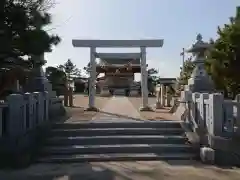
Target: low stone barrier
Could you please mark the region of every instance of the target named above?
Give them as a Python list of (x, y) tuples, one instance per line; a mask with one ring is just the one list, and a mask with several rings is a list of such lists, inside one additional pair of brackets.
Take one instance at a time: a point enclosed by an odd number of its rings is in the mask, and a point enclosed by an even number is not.
[(240, 135), (240, 104), (239, 100), (240, 95), (236, 95), (236, 100), (226, 100), (221, 93), (193, 93), (190, 91), (183, 91), (181, 94), (180, 104), (177, 110), (174, 115), (185, 122), (191, 130), (199, 136), (199, 142), (201, 149), (201, 156), (202, 160), (208, 162), (208, 161), (226, 164), (230, 163), (240, 165), (240, 147), (240, 143), (235, 139), (239, 139)]
[(36, 152), (42, 141), (45, 137), (50, 127), (50, 119), (58, 117), (64, 114), (64, 109), (63, 104), (61, 99), (57, 98), (50, 98), (48, 92), (33, 92), (35, 93), (16, 94), (12, 94), (7, 97), (5, 102), (0, 104), (0, 157), (1, 161), (0, 163), (2, 166), (11, 165), (19, 165), (21, 166), (30, 162), (33, 156)]

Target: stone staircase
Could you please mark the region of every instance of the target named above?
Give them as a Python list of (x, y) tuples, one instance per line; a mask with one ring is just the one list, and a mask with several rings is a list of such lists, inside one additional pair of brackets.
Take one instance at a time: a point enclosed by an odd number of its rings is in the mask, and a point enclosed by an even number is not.
[(54, 124), (51, 135), (47, 140), (45, 145), (41, 150), (38, 162), (51, 163), (63, 163), (86, 162), (120, 161), (161, 160), (188, 160), (197, 158), (198, 155), (197, 150), (192, 147), (188, 142), (184, 132), (179, 122), (175, 121), (160, 121), (156, 122), (150, 121), (145, 122), (141, 121), (125, 122), (95, 122), (81, 123), (64, 123)]

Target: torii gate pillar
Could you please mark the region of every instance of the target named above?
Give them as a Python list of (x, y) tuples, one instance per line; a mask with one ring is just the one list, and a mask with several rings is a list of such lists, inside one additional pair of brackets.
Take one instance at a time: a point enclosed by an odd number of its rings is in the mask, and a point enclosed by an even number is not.
[(96, 86), (96, 59), (95, 61), (96, 57), (96, 47), (90, 47), (90, 73), (89, 90), (89, 106), (87, 110), (91, 111), (95, 111), (99, 110), (95, 107), (95, 102)]
[(150, 111), (152, 110), (148, 105), (148, 76), (146, 60), (146, 47), (142, 47), (140, 48), (141, 50), (141, 85), (142, 101), (142, 107), (140, 107), (140, 111)]

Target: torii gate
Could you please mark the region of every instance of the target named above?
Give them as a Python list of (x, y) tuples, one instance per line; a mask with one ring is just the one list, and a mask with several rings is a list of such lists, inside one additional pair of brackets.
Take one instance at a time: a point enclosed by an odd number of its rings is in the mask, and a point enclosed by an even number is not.
[[(146, 53), (146, 48), (149, 47), (162, 47), (163, 45), (163, 39), (133, 40), (78, 40), (72, 39), (72, 43), (74, 47), (79, 47), (86, 48), (86, 47), (90, 48), (90, 73), (89, 94), (89, 106), (87, 110), (92, 111), (98, 111), (98, 110), (95, 106), (95, 97), (96, 91), (95, 87), (96, 75), (96, 63), (95, 59), (100, 55), (101, 57), (101, 54), (96, 52), (96, 47), (103, 48), (127, 48), (125, 47), (135, 48), (140, 47), (141, 70), (141, 77), (142, 105), (140, 108), (141, 111), (148, 111), (152, 109), (148, 106), (148, 87), (147, 83), (148, 79), (147, 74)], [(108, 53), (108, 56), (111, 56), (111, 54), (115, 57), (116, 53)]]

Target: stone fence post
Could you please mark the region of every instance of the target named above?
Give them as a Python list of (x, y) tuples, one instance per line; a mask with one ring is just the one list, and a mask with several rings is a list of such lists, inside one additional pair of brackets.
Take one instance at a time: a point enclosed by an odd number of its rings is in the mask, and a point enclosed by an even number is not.
[(35, 125), (34, 120), (35, 122), (34, 111), (34, 107), (36, 103), (36, 99), (35, 101), (34, 97), (32, 93), (25, 93), (24, 96), (24, 98), (26, 102), (26, 124), (25, 128), (27, 129), (31, 129), (34, 128)]
[[(208, 100), (209, 98), (209, 93), (201, 93), (199, 99), (200, 103), (199, 101), (199, 110), (198, 108), (200, 117), (199, 122), (199, 127), (202, 131), (207, 128), (206, 125), (207, 118), (206, 117), (206, 113), (207, 115), (206, 111), (208, 111), (207, 108), (209, 108), (209, 103), (207, 103), (206, 105), (205, 100)], [(211, 105), (210, 106), (211, 108)]]
[(209, 97), (209, 107), (209, 119), (207, 123), (208, 131), (209, 134), (213, 136), (221, 136), (222, 132), (222, 129), (224, 121), (223, 112), (223, 108), (224, 98), (222, 94), (216, 93), (214, 94), (210, 94)]
[(6, 114), (7, 115), (6, 113), (8, 109), (8, 104), (6, 103), (1, 103), (0, 106), (0, 137), (4, 136), (6, 132), (6, 128), (5, 130), (6, 126), (5, 128), (4, 123), (8, 121), (9, 120), (5, 118), (7, 118)]
[(200, 112), (195, 110), (199, 108), (198, 102), (197, 104), (197, 99), (201, 98), (200, 97), (200, 93), (196, 92), (194, 93), (192, 93), (192, 103), (190, 109), (191, 107), (191, 113), (193, 120), (197, 123), (195, 124), (199, 124), (199, 122)]
[(181, 103), (186, 103), (192, 101), (192, 92), (190, 91), (181, 91), (180, 102)]
[(49, 100), (50, 102), (49, 94), (46, 90), (44, 93), (43, 91), (43, 97), (44, 101), (43, 105), (44, 111), (44, 118), (43, 116), (44, 120), (44, 121), (48, 121), (49, 119)]
[(240, 94), (237, 94), (235, 98), (236, 103), (237, 101), (236, 110), (236, 120), (237, 132), (236, 132), (239, 137), (240, 135)]
[(7, 126), (7, 132), (10, 137), (15, 137), (24, 133), (24, 125), (26, 121), (26, 109), (25, 111), (26, 106), (23, 95), (17, 94), (12, 94), (7, 97), (7, 99), (9, 112), (8, 113), (9, 119), (8, 117)]
[(240, 102), (240, 94), (237, 94), (235, 98), (236, 102)]
[(0, 104), (0, 139), (2, 137), (3, 133), (3, 109)]
[(36, 100), (36, 111), (35, 115), (36, 119), (36, 124), (40, 124), (43, 120), (43, 112), (44, 114), (43, 109), (43, 98), (41, 93), (39, 92), (34, 92), (33, 95), (34, 93), (34, 97)]

